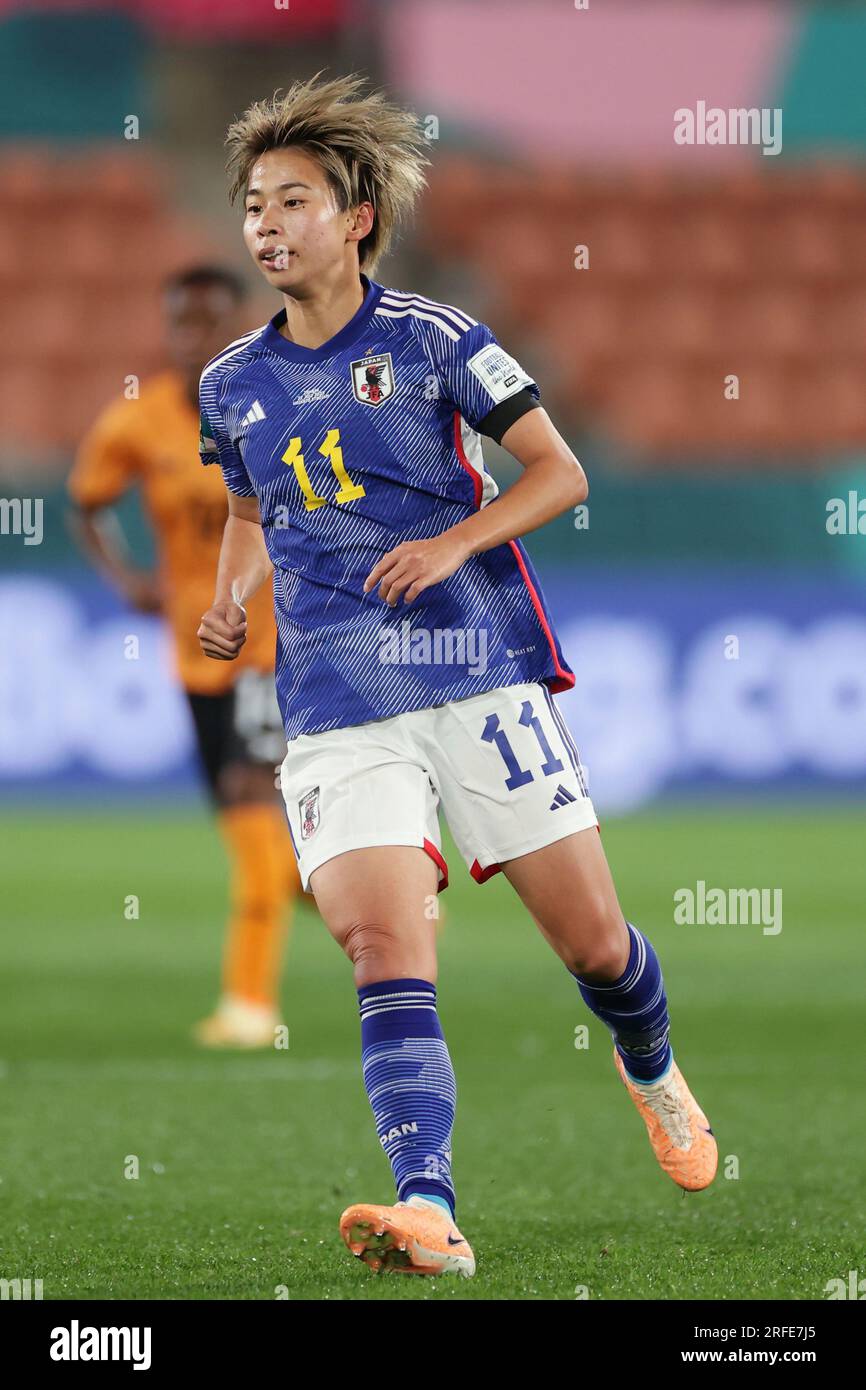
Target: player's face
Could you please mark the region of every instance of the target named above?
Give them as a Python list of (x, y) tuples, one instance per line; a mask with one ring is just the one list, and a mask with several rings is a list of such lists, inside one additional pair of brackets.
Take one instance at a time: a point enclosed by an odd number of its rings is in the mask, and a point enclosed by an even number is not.
[(317, 161), (300, 149), (288, 148), (266, 152), (257, 160), (250, 171), (245, 202), (244, 237), (247, 248), (261, 273), (273, 288), (291, 296), (302, 291), (345, 264), (348, 248), (346, 232), (354, 225), (355, 213), (339, 210), (332, 187)]
[(166, 302), (167, 347), (173, 364), (179, 371), (198, 375), (208, 361), (220, 351), (236, 334), (238, 305), (234, 295), (223, 285), (215, 283), (173, 290), (168, 296)]

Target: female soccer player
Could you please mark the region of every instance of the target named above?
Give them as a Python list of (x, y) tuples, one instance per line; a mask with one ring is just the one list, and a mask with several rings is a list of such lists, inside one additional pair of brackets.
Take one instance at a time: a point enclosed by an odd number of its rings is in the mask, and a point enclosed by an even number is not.
[[(414, 118), (351, 76), (322, 83), (317, 77), (251, 106), (227, 132), (232, 197), (243, 197), (246, 248), (284, 306), (267, 325), (229, 345), (202, 373), (202, 461), (220, 463), (230, 499), (214, 600), (198, 632), (210, 657), (232, 661), (247, 638), (246, 601), (273, 572), (278, 637), (277, 686), (289, 746), (280, 777), (302, 884), (311, 889), (327, 927), (353, 963), (360, 1008), (363, 1075), (380, 1140), (393, 1168), (398, 1201), (350, 1206), (340, 1220), (342, 1239), (373, 1269), (474, 1274), (474, 1254), (455, 1224), (451, 1156), (455, 1077), (437, 1011), (435, 925), (424, 907), (447, 878), (438, 825), (439, 803), (470, 872), (481, 883), (501, 869), (613, 1038), (616, 1067), (644, 1120), (660, 1166), (685, 1190), (710, 1184), (718, 1161), (712, 1131), (673, 1059), (662, 973), (651, 943), (620, 911), (578, 756), (552, 695), (573, 685), (530, 562), (518, 539), (587, 497), (583, 470), (539, 403), (539, 388), (486, 327), (461, 310), (368, 278), (424, 185), (425, 143)], [(524, 468), (503, 497), (485, 467), (480, 436), (499, 440)]]
[[(76, 534), (85, 552), (134, 609), (145, 612), (165, 611), (174, 641), (177, 674), (188, 700), (204, 779), (229, 854), (232, 873), (231, 904), (223, 958), (223, 992), (214, 1012), (194, 1027), (194, 1038), (205, 1047), (274, 1048), (275, 1029), (281, 1026), (278, 992), (288, 913), (299, 893), (295, 864), (286, 862), (284, 816), (274, 784), (273, 764), (282, 741), (274, 691), (275, 629), (269, 595), (262, 589), (254, 604), (255, 632), (236, 667), (219, 668), (205, 658), (195, 638), (195, 620), (210, 597), (208, 572), (216, 566), (227, 513), (225, 490), (218, 476), (206, 475), (196, 461), (198, 383), (202, 367), (225, 336), (236, 331), (245, 287), (232, 270), (201, 264), (178, 272), (165, 284), (162, 307), (170, 368), (143, 382), (138, 398), (120, 398), (106, 407), (82, 441), (68, 483)], [(160, 554), (154, 574), (132, 569), (116, 503), (133, 487), (140, 488)]]

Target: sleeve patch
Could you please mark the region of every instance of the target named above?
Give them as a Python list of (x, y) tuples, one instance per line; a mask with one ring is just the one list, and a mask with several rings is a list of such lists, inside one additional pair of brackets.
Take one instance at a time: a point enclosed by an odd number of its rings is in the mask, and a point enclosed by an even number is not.
[(516, 360), (507, 353), (496, 343), (490, 343), (469, 359), (467, 365), (491, 397), (494, 402), (499, 403), (526, 386), (532, 384), (532, 380)]
[(200, 417), (199, 455), (205, 462), (214, 462), (218, 460), (218, 454), (217, 445), (210, 425), (203, 411)]

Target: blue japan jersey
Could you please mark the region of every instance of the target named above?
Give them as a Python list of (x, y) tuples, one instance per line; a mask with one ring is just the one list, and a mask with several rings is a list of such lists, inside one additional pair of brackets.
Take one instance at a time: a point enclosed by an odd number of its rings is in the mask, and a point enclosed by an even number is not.
[(434, 537), (489, 503), (499, 492), (484, 463), (478, 426), (504, 399), (528, 389), (538, 399), (538, 387), (499, 345), (489, 329), (460, 310), (362, 278), (366, 298), (357, 313), (331, 340), (314, 350), (295, 345), (278, 332), (286, 313), (227, 347), (206, 368), (201, 378), (202, 462), (220, 464), (229, 490), (258, 498), (267, 550), (274, 565), (274, 597), (278, 632), (276, 682), (287, 737), (365, 723), (527, 681), (544, 680), (553, 691), (569, 688), (575, 680), (562, 655), (532, 566), (520, 542), (505, 543), (468, 559), (453, 575), (422, 593), (412, 604), (388, 608), (375, 590), (364, 596), (363, 582), (380, 557), (405, 540)]

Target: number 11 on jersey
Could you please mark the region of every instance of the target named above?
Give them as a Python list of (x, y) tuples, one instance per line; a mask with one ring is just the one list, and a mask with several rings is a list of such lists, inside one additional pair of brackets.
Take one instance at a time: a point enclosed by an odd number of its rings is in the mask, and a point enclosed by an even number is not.
[[(319, 446), (319, 453), (328, 459), (340, 486), (333, 498), (338, 504), (362, 498), (366, 495), (363, 486), (353, 482), (347, 473), (339, 440), (339, 429), (333, 428), (327, 431), (323, 444)], [(282, 457), (282, 461), (293, 468), (303, 495), (306, 509), (312, 511), (326, 504), (329, 499), (316, 493), (306, 468), (302, 451), (302, 440), (298, 435), (290, 439), (288, 447)]]

